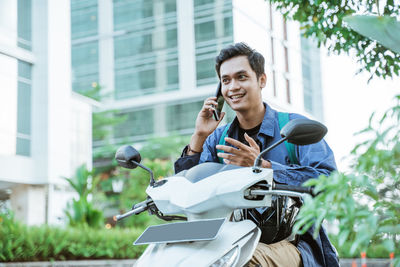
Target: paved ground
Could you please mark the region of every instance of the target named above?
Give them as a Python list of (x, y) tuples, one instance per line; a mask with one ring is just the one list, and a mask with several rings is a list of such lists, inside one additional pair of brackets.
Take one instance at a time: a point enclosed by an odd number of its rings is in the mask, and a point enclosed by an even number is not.
[(84, 260), (82, 261), (66, 261), (44, 262), (37, 262), (15, 263), (0, 263), (0, 267), (56, 267), (87, 267), (91, 266), (96, 267), (132, 267), (136, 260), (90, 260), (86, 261)]
[[(0, 263), (0, 267), (62, 267), (87, 267), (91, 266), (96, 267), (131, 267), (137, 260), (92, 260), (90, 261), (67, 261), (45, 262), (38, 262), (16, 263)], [(367, 259), (367, 267), (390, 267), (390, 259)], [(340, 262), (341, 267), (352, 267), (352, 259), (341, 259)], [(357, 266), (361, 267), (361, 259), (356, 259)]]

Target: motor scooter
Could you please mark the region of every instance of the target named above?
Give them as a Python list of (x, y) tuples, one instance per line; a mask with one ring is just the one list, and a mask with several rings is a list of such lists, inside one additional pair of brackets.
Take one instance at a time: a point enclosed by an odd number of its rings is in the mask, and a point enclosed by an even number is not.
[[(318, 122), (306, 119), (295, 119), (288, 122), (281, 130), (282, 139), (261, 152), (256, 159), (253, 167), (243, 167), (212, 162), (203, 163), (158, 181), (154, 180), (152, 170), (140, 164), (141, 156), (132, 146), (122, 146), (116, 153), (115, 157), (119, 165), (126, 168), (132, 169), (138, 166), (148, 171), (150, 175), (150, 185), (146, 188), (147, 199), (134, 205), (131, 211), (114, 217), (116, 221), (146, 211), (166, 221), (182, 220), (181, 221), (151, 226), (146, 229), (133, 244), (142, 245), (149, 244), (145, 251), (137, 261), (135, 266), (210, 266), (214, 267), (223, 266), (243, 266), (250, 261), (260, 239), (261, 231), (254, 222), (242, 216), (242, 209), (252, 209), (271, 206), (273, 196), (281, 196), (301, 199), (306, 194), (312, 194), (312, 188), (273, 183), (273, 169), (260, 168), (263, 155), (285, 141), (298, 145), (305, 145), (315, 143), (321, 140), (327, 131), (326, 127)], [(283, 217), (279, 214), (277, 218)]]

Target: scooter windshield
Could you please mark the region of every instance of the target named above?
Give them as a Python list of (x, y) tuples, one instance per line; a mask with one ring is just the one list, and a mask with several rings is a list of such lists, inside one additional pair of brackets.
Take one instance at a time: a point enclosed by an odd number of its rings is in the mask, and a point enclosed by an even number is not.
[(195, 183), (208, 177), (220, 172), (231, 170), (243, 167), (234, 165), (229, 165), (213, 162), (206, 162), (195, 166), (188, 170), (181, 173), (184, 177), (190, 181), (190, 182)]

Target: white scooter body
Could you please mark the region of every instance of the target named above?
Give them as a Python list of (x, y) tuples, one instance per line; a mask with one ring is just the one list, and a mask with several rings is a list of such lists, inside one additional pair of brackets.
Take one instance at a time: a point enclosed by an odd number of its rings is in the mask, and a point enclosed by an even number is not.
[(135, 242), (135, 244), (150, 244), (141, 257), (137, 260), (137, 266), (210, 266), (241, 266), (247, 263), (251, 258), (260, 238), (261, 232), (252, 221), (232, 216), (237, 210), (271, 206), (271, 196), (275, 195), (302, 198), (303, 193), (313, 194), (312, 189), (280, 184), (273, 184), (273, 170), (261, 168), (261, 160), (266, 153), (285, 141), (298, 145), (312, 144), (320, 141), (327, 132), (327, 128), (318, 122), (300, 118), (290, 120), (280, 131), (281, 139), (262, 151), (255, 160), (253, 167), (240, 167), (210, 162), (200, 164), (190, 169), (155, 183), (151, 170), (140, 164), (140, 154), (133, 148), (129, 146), (122, 146), (116, 153), (115, 157), (120, 166), (130, 169), (140, 166), (151, 174), (150, 185), (147, 189), (148, 199), (135, 205), (133, 209), (123, 214), (114, 217), (116, 221), (147, 210), (166, 220), (173, 219), (181, 219), (176, 214), (185, 214), (188, 221), (149, 227)]
[(150, 244), (143, 254), (138, 260), (135, 266), (141, 267), (150, 266), (169, 266), (173, 267), (178, 266), (210, 266), (215, 262), (233, 249), (238, 251), (232, 251), (239, 254), (235, 257), (232, 266), (242, 266), (250, 260), (252, 256), (260, 238), (261, 232), (251, 220), (245, 220), (240, 222), (225, 222), (216, 239), (209, 241), (202, 241), (175, 243)]
[[(165, 215), (184, 214), (188, 217), (188, 222), (209, 219), (222, 218), (226, 219), (214, 240), (170, 243), (160, 243), (150, 244), (135, 265), (138, 266), (210, 266), (231, 251), (231, 262), (230, 266), (242, 266), (250, 260), (258, 243), (261, 233), (260, 229), (250, 220), (228, 221), (234, 210), (270, 206), (271, 202), (271, 195), (266, 195), (260, 200), (245, 199), (248, 194), (249, 188), (261, 182), (272, 184), (272, 169), (264, 169), (259, 173), (255, 173), (251, 167), (244, 167), (220, 172), (193, 183), (181, 174), (166, 178), (167, 182), (159, 187), (148, 187), (146, 191), (157, 207)], [(193, 168), (206, 168), (219, 163), (204, 163)]]

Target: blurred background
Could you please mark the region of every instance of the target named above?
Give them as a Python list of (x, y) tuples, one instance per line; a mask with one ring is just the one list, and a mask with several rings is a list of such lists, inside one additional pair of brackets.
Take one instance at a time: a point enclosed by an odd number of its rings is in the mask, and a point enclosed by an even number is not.
[[(173, 174), (173, 162), (180, 154), (194, 130), (195, 120), (204, 100), (215, 93), (218, 80), (214, 67), (214, 58), (222, 48), (230, 44), (243, 41), (263, 54), (266, 60), (267, 85), (263, 92), (263, 99), (275, 109), (303, 114), (326, 124), (329, 130), (327, 140), (336, 155), (339, 168), (345, 171), (349, 165), (348, 155), (358, 140), (352, 135), (366, 126), (372, 111), (381, 112), (390, 106), (399, 84), (398, 77), (386, 80), (376, 77), (368, 82), (370, 73), (355, 74), (360, 67), (352, 53), (340, 56), (329, 52), (323, 45), (319, 48), (314, 40), (302, 37), (299, 23), (286, 20), (269, 1), (259, 0), (47, 0), (0, 0), (0, 209), (12, 212), (17, 220), (29, 225), (74, 225), (82, 221), (78, 214), (82, 205), (101, 212), (100, 226), (113, 227), (111, 216), (129, 209), (133, 203), (144, 199), (148, 178), (141, 170), (125, 171), (118, 168), (112, 158), (119, 145), (132, 144), (140, 150), (146, 164), (156, 170), (156, 178)], [(124, 223), (128, 226), (148, 225), (148, 219), (134, 218)], [(225, 105), (225, 122), (231, 121), (235, 114)]]

